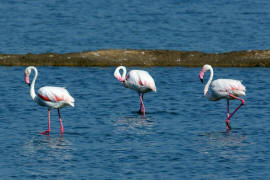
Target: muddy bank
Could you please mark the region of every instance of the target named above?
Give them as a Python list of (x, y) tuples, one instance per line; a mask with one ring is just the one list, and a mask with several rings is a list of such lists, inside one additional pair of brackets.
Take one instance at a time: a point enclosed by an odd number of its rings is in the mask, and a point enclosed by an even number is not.
[(16, 55), (12, 54), (0, 54), (0, 65), (5, 66), (27, 66), (31, 65), (40, 66), (107, 66), (116, 66), (120, 65), (129, 66), (173, 66), (196, 67), (201, 67), (202, 65), (207, 63), (213, 66), (232, 67), (270, 67), (270, 50), (256, 50), (221, 53), (216, 54), (199, 52), (197, 51), (183, 51), (161, 50), (100, 50), (96, 51), (82, 52), (77, 53), (57, 54), (53, 53), (35, 54)]

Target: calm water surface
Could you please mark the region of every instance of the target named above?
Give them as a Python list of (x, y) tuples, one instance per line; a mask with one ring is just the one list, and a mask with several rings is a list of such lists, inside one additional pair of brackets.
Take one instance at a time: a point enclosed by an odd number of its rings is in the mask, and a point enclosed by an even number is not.
[[(157, 93), (149, 93), (145, 95), (146, 117), (136, 114), (139, 107), (139, 99), (136, 92), (125, 88), (113, 77), (114, 68), (74, 68), (38, 67), (39, 75), (37, 80), (36, 89), (45, 85), (65, 86), (76, 100), (74, 108), (66, 108), (61, 110), (65, 134), (61, 137), (57, 111), (52, 111), (51, 123), (52, 132), (50, 137), (38, 134), (47, 129), (47, 109), (36, 105), (31, 99), (29, 93), (29, 88), (24, 82), (24, 67), (0, 67), (1, 84), (0, 101), (0, 126), (1, 136), (0, 173), (2, 178), (29, 179), (35, 178), (40, 179), (147, 179), (266, 179), (270, 177), (269, 122), (269, 104), (270, 94), (268, 89), (270, 80), (266, 78), (270, 72), (270, 69), (256, 68), (215, 68), (215, 78), (236, 78), (242, 80), (247, 88), (246, 104), (236, 113), (231, 122), (233, 129), (229, 134), (225, 129), (226, 101), (210, 102), (203, 97), (203, 87), (198, 77), (199, 68), (147, 68), (156, 81)], [(239, 101), (232, 101), (232, 108), (238, 106)]]
[[(63, 86), (67, 88), (75, 99), (75, 108), (66, 108), (61, 110), (65, 134), (61, 137), (57, 112), (52, 110), (52, 132), (50, 136), (39, 135), (47, 128), (47, 109), (36, 105), (30, 98), (28, 86), (24, 84), (24, 67), (0, 67), (0, 129), (1, 133), (0, 138), (0, 176), (4, 179), (210, 179), (269, 179), (270, 175), (269, 102), (270, 69), (256, 68), (251, 69), (245, 68), (215, 69), (215, 78), (234, 78), (242, 80), (247, 88), (246, 104), (234, 116), (231, 123), (233, 130), (228, 133), (225, 131), (226, 101), (210, 102), (203, 97), (203, 87), (198, 78), (199, 68), (147, 68), (156, 81), (158, 92), (145, 94), (146, 117), (136, 114), (139, 107), (139, 100), (136, 92), (125, 88), (113, 77), (114, 68), (73, 68), (39, 67), (39, 75), (36, 89), (45, 85)], [(195, 50), (207, 52), (221, 52), (254, 49), (270, 49), (270, 1), (239, 0), (230, 2), (223, 0), (213, 2), (209, 0), (191, 1), (182, 0), (152, 1), (148, 0), (126, 1), (96, 0), (91, 1), (77, 0), (56, 0), (50, 1), (30, 0), (26, 1), (16, 0), (0, 1), (0, 53), (38, 53), (53, 52), (62, 53), (114, 48)], [(240, 103), (235, 101), (231, 103), (232, 109)]]
[(270, 45), (270, 0), (264, 0), (257, 1), (251, 0), (237, 0), (233, 1), (221, 0), (216, 1), (208, 0), (139, 0), (126, 2), (126, 0), (93, 0), (89, 1), (81, 0), (52, 0), (48, 1), (38, 0), (6, 0), (0, 2), (0, 48), (0, 53), (41, 53), (52, 52), (63, 53), (76, 52), (101, 49), (124, 49), (128, 48), (137, 49), (161, 49), (194, 50), (208, 52), (222, 52), (255, 49), (269, 49)]

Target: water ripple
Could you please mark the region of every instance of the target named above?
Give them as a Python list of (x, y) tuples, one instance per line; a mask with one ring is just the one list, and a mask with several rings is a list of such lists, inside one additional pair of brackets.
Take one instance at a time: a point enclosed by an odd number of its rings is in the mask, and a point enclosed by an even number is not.
[[(226, 116), (226, 101), (209, 102), (202, 94), (203, 86), (199, 81), (197, 75), (199, 68), (165, 68), (158, 67), (147, 69), (155, 77), (158, 93), (146, 93), (144, 101), (147, 112), (145, 116), (138, 114), (139, 100), (136, 92), (125, 88), (116, 80), (112, 76), (114, 68), (39, 67), (40, 75), (37, 81), (37, 88), (46, 85), (55, 85), (67, 87), (76, 100), (75, 108), (65, 108), (61, 110), (64, 127), (64, 136), (60, 134), (57, 111), (51, 111), (51, 129), (52, 133), (48, 136), (38, 134), (47, 127), (47, 109), (36, 105), (29, 96), (29, 87), (24, 84), (23, 79), (24, 67), (2, 67), (0, 73), (4, 77), (7, 73), (6, 79), (2, 78), (0, 85), (2, 97), (0, 108), (1, 151), (1, 177), (23, 179), (122, 179), (177, 179), (181, 178), (190, 179), (243, 179), (252, 178), (257, 179), (261, 176), (270, 177), (267, 164), (270, 160), (269, 141), (268, 136), (270, 132), (268, 103), (269, 95), (268, 91), (258, 79), (268, 77), (269, 69), (263, 68), (217, 68), (216, 76), (226, 73), (244, 80), (247, 90), (246, 103), (234, 116), (230, 121), (233, 128), (230, 132), (226, 132), (225, 122)], [(55, 74), (57, 69), (58, 81), (52, 77), (44, 78), (48, 74)], [(239, 102), (231, 102), (232, 107), (236, 107)], [(21, 92), (20, 101), (16, 100), (19, 91)], [(264, 83), (269, 84), (268, 79), (264, 78)], [(253, 72), (257, 75), (250, 76)], [(166, 75), (169, 70), (170, 74)]]

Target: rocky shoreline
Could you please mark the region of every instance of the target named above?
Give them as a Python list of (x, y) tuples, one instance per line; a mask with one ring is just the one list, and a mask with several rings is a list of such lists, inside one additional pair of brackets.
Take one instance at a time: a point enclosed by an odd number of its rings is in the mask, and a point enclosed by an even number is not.
[(239, 51), (223, 53), (206, 53), (195, 51), (158, 50), (132, 50), (128, 49), (118, 50), (113, 49), (111, 50), (103, 50), (83, 52), (62, 54), (51, 53), (37, 54), (0, 54), (0, 66), (27, 66), (31, 65), (40, 66), (96, 66), (100, 67), (124, 65), (125, 66), (143, 66), (147, 67), (156, 66), (171, 66), (194, 67), (200, 67), (204, 64), (210, 64), (216, 67), (270, 67), (270, 50), (259, 50)]

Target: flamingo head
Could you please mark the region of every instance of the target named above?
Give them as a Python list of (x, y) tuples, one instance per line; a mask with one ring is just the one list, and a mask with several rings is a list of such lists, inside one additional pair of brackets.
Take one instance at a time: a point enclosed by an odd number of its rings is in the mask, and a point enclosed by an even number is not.
[[(124, 66), (121, 66), (117, 67), (114, 73), (114, 77), (120, 81), (120, 82), (124, 82), (126, 78), (125, 79), (126, 73), (126, 68)], [(123, 73), (121, 76), (120, 71), (121, 69), (123, 72)]]
[(202, 83), (203, 83), (203, 81), (204, 71), (202, 69), (199, 74), (199, 77)]
[(121, 82), (124, 82), (126, 80), (122, 78), (121, 75), (115, 75), (113, 76)]
[(25, 76), (25, 83), (29, 85), (30, 85), (30, 82), (29, 77), (31, 73), (31, 66), (30, 66), (26, 68), (24, 72)]
[(205, 72), (211, 69), (211, 66), (207, 64), (205, 64), (202, 68), (202, 69), (199, 74), (199, 77), (202, 83), (203, 83), (203, 79), (204, 75)]

